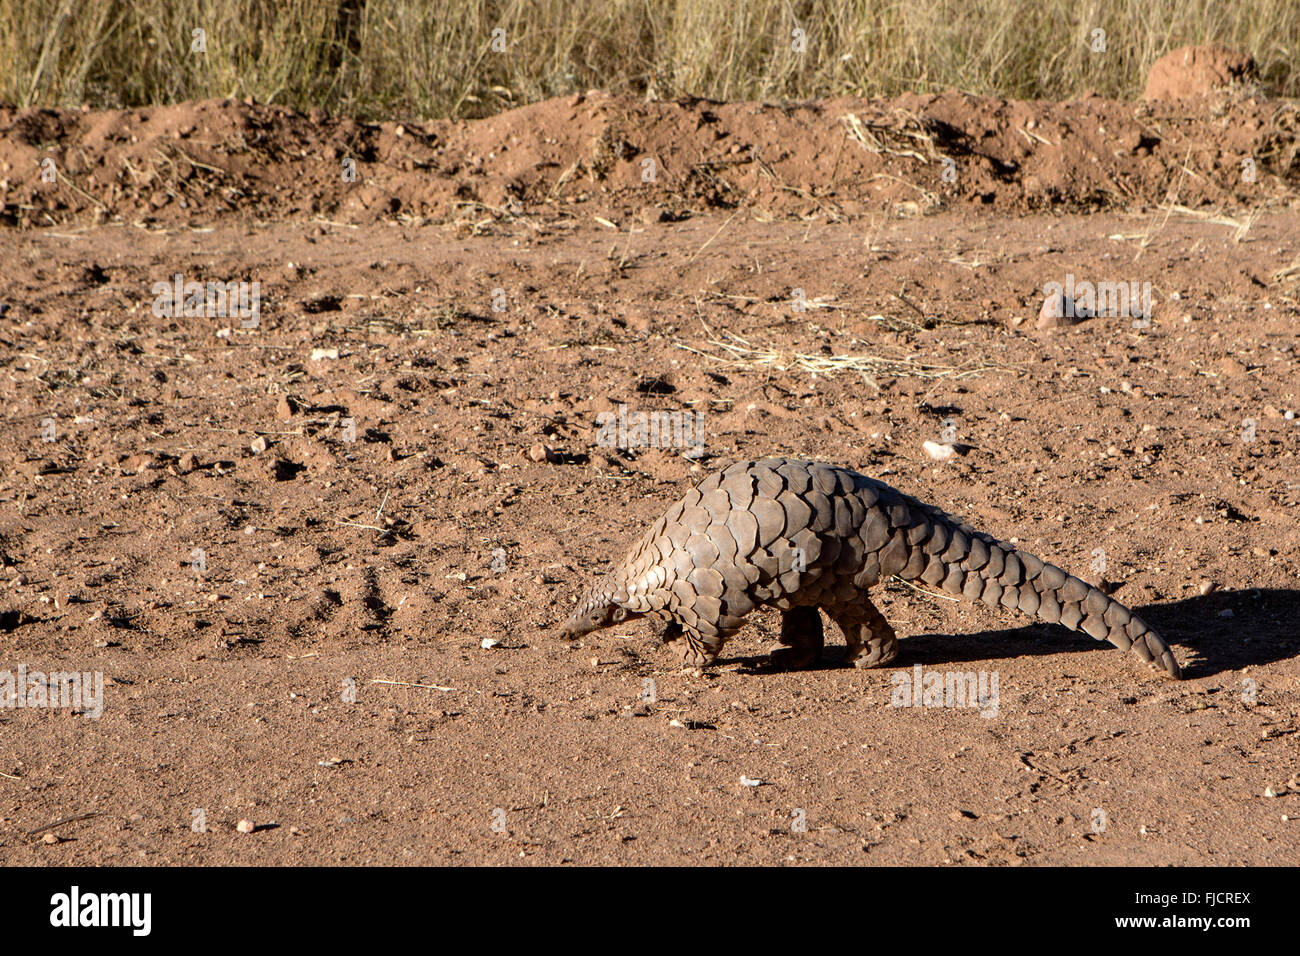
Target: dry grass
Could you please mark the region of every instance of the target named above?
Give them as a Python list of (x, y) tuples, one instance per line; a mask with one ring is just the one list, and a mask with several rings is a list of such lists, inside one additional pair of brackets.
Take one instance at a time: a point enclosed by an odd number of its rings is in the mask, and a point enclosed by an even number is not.
[[(123, 107), (234, 95), (303, 108), (315, 106), (365, 117), (465, 117), (590, 88), (663, 98), (692, 94), (719, 99), (796, 99), (842, 95), (871, 96), (949, 88), (1026, 98), (1070, 98), (1088, 90), (1124, 98), (1140, 93), (1148, 67), (1162, 54), (1185, 43), (1219, 42), (1254, 54), (1266, 82), (1283, 96), (1300, 97), (1300, 7), (1292, 0), (1122, 0), (1080, 3), (1057, 0), (742, 0), (607, 0), (593, 4), (534, 0), (445, 0), (442, 4), (402, 0), (105, 0), (96, 4), (69, 0), (11, 0), (0, 5), (0, 101), (21, 105)], [(1092, 52), (1093, 30), (1105, 30), (1106, 53)], [(193, 30), (204, 30), (207, 52), (191, 51)], [(504, 30), (505, 52), (492, 50), (493, 30)], [(801, 30), (804, 52), (794, 49)]]
[(718, 364), (734, 368), (765, 369), (776, 371), (798, 370), (829, 378), (841, 373), (854, 372), (872, 383), (878, 376), (907, 377), (926, 379), (962, 379), (990, 371), (1013, 371), (1012, 367), (987, 363), (968, 363), (958, 366), (931, 364), (908, 358), (861, 354), (818, 355), (793, 352), (785, 353), (773, 348), (753, 345), (745, 339), (730, 333), (721, 338), (710, 335), (708, 343), (716, 351), (704, 351), (677, 341), (677, 347), (701, 356)]

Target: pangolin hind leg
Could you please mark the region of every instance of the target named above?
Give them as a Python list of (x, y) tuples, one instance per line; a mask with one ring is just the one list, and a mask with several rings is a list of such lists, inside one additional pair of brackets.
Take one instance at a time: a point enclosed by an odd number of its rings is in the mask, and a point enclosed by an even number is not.
[(860, 592), (848, 602), (826, 610), (843, 632), (847, 647), (844, 662), (863, 668), (883, 666), (893, 660), (898, 654), (898, 640), (894, 630), (864, 592)]

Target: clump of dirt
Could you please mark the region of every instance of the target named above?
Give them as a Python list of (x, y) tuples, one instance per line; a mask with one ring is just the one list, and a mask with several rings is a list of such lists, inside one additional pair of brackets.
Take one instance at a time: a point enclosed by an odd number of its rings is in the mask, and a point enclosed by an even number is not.
[[(420, 124), (366, 123), (233, 100), (193, 102), (147, 109), (104, 111), (0, 109), (0, 223), (21, 228), (82, 221), (199, 226), (226, 220), (326, 219), (355, 225), (379, 221), (462, 223), (473, 230), (526, 217), (672, 221), (713, 210), (750, 207), (758, 217), (843, 220), (886, 212), (907, 217), (961, 205), (1012, 213), (1142, 207), (1163, 204), (1244, 206), (1293, 201), (1300, 178), (1296, 144), (1300, 107), (1243, 94), (1189, 110), (1176, 102), (1129, 103), (1093, 98), (1065, 103), (1014, 101), (949, 93), (882, 100), (845, 99), (788, 105), (702, 101), (647, 102), (595, 93), (539, 103), (482, 120)], [(1232, 70), (1230, 61), (1196, 55), (1194, 73)], [(1240, 174), (1245, 159), (1254, 161), (1250, 178)]]
[(1236, 85), (1254, 84), (1258, 82), (1258, 71), (1255, 61), (1247, 54), (1218, 46), (1195, 46), (1189, 45), (1169, 53), (1157, 60), (1150, 71), (1144, 96), (1146, 100), (1176, 99), (1203, 95)]

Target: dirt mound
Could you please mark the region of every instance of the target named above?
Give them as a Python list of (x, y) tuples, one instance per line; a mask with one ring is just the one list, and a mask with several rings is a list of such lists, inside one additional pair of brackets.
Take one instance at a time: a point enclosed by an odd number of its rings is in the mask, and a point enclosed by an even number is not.
[[(1300, 178), (1295, 134), (1300, 112), (1294, 103), (1241, 97), (1191, 113), (1176, 103), (1133, 104), (1093, 98), (1067, 103), (1012, 101), (952, 93), (781, 105), (700, 101), (646, 102), (595, 93), (540, 103), (478, 121), (370, 124), (231, 100), (192, 102), (146, 109), (102, 111), (0, 109), (0, 222), (10, 226), (49, 226), (84, 220), (194, 226), (234, 219), (326, 219), (353, 224), (387, 220), (461, 223), (478, 230), (505, 219), (598, 216), (611, 221), (680, 219), (703, 211), (747, 207), (758, 217), (841, 219), (882, 212), (911, 215), (962, 204), (1011, 213), (1050, 209), (1072, 211), (1166, 203), (1257, 206), (1268, 201), (1294, 202)], [(1250, 178), (1241, 174), (1244, 159), (1254, 160)]]
[(1162, 56), (1151, 68), (1144, 96), (1147, 100), (1177, 99), (1201, 95), (1238, 84), (1252, 84), (1258, 82), (1258, 71), (1254, 59), (1248, 55), (1222, 47), (1189, 45)]

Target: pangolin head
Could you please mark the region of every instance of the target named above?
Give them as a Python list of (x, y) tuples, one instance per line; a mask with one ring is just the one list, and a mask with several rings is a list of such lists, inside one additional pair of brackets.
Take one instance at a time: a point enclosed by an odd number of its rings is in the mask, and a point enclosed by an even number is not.
[(571, 640), (600, 629), (617, 624), (636, 616), (624, 606), (628, 598), (627, 591), (611, 578), (607, 578), (588, 593), (562, 627), (560, 638)]

